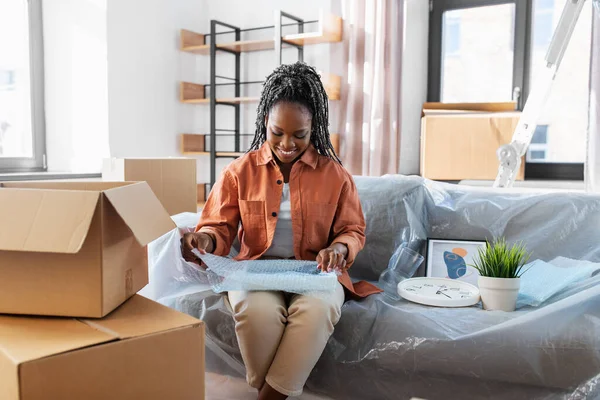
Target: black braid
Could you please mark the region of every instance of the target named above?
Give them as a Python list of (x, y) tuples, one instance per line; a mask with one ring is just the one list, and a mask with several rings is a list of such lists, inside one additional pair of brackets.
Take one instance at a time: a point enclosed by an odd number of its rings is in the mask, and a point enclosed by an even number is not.
[(258, 150), (266, 140), (266, 127), (265, 118), (269, 113), (273, 106), (282, 101), (301, 104), (309, 110), (312, 116), (312, 125), (311, 142), (319, 154), (329, 157), (341, 164), (330, 140), (329, 125), (328, 97), (318, 74), (314, 68), (302, 62), (297, 62), (293, 64), (279, 66), (267, 77), (263, 87), (257, 113), (255, 136), (249, 150)]

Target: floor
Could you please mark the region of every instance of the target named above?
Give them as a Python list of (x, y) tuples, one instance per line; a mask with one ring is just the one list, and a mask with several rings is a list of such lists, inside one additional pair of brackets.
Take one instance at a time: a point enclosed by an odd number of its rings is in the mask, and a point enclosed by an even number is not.
[[(256, 390), (249, 387), (244, 379), (220, 375), (212, 373), (206, 373), (206, 400), (255, 400), (257, 396)], [(290, 398), (290, 400), (335, 400), (328, 397), (313, 394), (306, 392), (299, 397)]]

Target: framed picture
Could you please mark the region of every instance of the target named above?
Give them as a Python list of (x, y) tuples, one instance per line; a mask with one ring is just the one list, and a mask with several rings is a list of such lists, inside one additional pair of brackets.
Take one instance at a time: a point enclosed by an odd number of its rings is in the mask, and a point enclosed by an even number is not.
[(461, 240), (428, 239), (427, 246), (426, 273), (427, 277), (447, 278), (461, 280), (473, 284), (477, 286), (477, 282), (479, 274), (476, 269), (470, 266), (478, 252), (479, 248), (485, 247), (486, 243), (484, 240), (467, 241)]

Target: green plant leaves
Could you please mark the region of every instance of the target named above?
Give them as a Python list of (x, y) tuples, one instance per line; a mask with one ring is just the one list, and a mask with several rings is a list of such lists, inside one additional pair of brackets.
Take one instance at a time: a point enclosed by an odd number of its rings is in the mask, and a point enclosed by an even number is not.
[(526, 248), (522, 242), (516, 243), (509, 247), (504, 237), (493, 241), (493, 243), (487, 242), (485, 248), (479, 248), (478, 253), (473, 260), (474, 264), (469, 265), (478, 271), (481, 276), (500, 278), (519, 278), (526, 270), (523, 269), (526, 263), (529, 261), (531, 254), (527, 252)]

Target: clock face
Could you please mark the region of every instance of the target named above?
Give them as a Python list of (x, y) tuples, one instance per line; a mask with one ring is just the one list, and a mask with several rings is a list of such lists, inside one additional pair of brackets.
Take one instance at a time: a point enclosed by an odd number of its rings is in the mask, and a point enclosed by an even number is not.
[(475, 305), (480, 301), (480, 294), (479, 289), (475, 286), (465, 282), (451, 279), (441, 278), (413, 278), (402, 281), (398, 285), (398, 292), (400, 296), (410, 301), (422, 304), (441, 307), (463, 307)]

